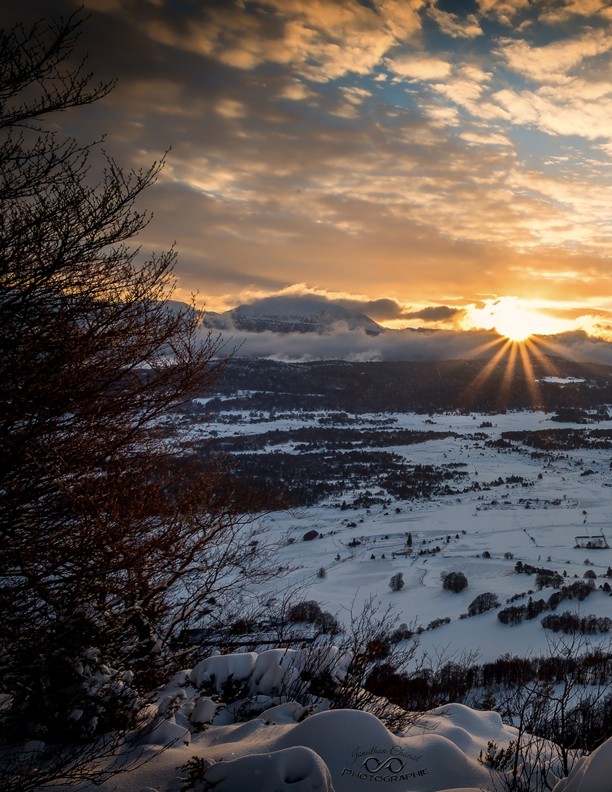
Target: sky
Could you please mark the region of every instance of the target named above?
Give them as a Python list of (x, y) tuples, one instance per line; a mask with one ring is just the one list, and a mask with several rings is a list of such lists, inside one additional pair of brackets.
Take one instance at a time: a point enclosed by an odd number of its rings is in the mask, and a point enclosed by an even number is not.
[[(148, 165), (169, 149), (164, 171), (144, 201), (155, 217), (140, 239), (145, 249), (164, 250), (176, 242), (178, 299), (197, 291), (198, 304), (216, 312), (269, 296), (311, 294), (357, 307), (387, 327), (467, 330), (519, 324), (525, 333), (582, 332), (612, 342), (612, 6), (603, 0), (101, 0), (85, 0), (88, 15), (79, 45), (97, 79), (118, 78), (114, 91), (99, 104), (65, 114), (58, 122), (65, 131), (85, 140), (106, 134), (105, 148), (127, 168)], [(81, 0), (4, 0), (0, 16), (3, 25), (71, 14)]]

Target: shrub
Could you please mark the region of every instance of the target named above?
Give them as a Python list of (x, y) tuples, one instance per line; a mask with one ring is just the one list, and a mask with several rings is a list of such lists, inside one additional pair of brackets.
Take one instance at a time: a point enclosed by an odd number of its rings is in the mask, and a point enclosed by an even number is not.
[(409, 628), (407, 624), (402, 623), (390, 634), (389, 638), (390, 642), (394, 644), (404, 640), (407, 640), (413, 637), (414, 633), (414, 630)]
[(499, 611), (497, 615), (498, 620), (503, 624), (508, 624), (512, 625), (520, 623), (525, 617), (527, 610), (525, 604), (520, 606), (510, 606)]
[(341, 627), (336, 617), (328, 611), (324, 611), (319, 619), (316, 620), (316, 623), (321, 632), (325, 634), (338, 635), (341, 631)]
[(308, 622), (313, 623), (322, 619), (323, 615), (323, 612), (319, 604), (313, 600), (299, 602), (288, 609), (288, 619), (292, 622)]
[(389, 582), (389, 586), (392, 591), (396, 592), (401, 590), (404, 586), (403, 573), (399, 572), (392, 576)]
[(427, 626), (425, 630), (433, 630), (439, 627), (450, 623), (451, 621), (450, 617), (443, 617), (432, 620)]
[(535, 580), (536, 588), (540, 590), (545, 587), (549, 587), (558, 588), (563, 585), (563, 577), (555, 571), (552, 572), (548, 570), (542, 570), (536, 574)]
[(543, 618), (541, 622), (542, 626), (546, 629), (550, 629), (556, 632), (560, 631), (567, 634), (576, 634), (574, 633), (589, 634), (605, 633), (609, 632), (612, 621), (609, 617), (598, 617), (594, 615), (581, 616), (567, 612), (561, 614), (550, 614)]
[(442, 581), (443, 589), (458, 593), (464, 590), (468, 585), (468, 580), (463, 572), (453, 572), (443, 575)]
[(497, 595), (491, 592), (485, 592), (480, 594), (472, 601), (468, 607), (468, 615), (472, 616), (480, 614), (498, 606), (500, 604), (498, 600)]

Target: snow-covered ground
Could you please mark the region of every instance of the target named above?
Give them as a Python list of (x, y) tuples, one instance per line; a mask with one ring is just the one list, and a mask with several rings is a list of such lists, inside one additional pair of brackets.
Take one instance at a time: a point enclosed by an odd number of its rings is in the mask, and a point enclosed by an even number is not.
[[(558, 571), (569, 584), (591, 569), (596, 575), (595, 590), (584, 602), (564, 602), (559, 609), (608, 616), (612, 610), (611, 597), (601, 589), (612, 561), (612, 549), (575, 548), (577, 536), (606, 536), (612, 545), (612, 482), (609, 450), (577, 449), (536, 456), (525, 445), (509, 450), (486, 446), (484, 440), (500, 438), (501, 431), (584, 428), (555, 422), (543, 413), (512, 413), (501, 415), (393, 415), (393, 427), (455, 432), (461, 436), (390, 449), (416, 464), (462, 465), (469, 482), (479, 481), (481, 488), (428, 501), (395, 501), (360, 509), (340, 509), (341, 499), (287, 513), (276, 513), (262, 520), (261, 529), (279, 543), (278, 564), (293, 569), (261, 590), (270, 601), (297, 587), (301, 599), (313, 599), (344, 622), (371, 596), (396, 610), (402, 623), (425, 626), (447, 616), (451, 622), (421, 633), (419, 652), (451, 660), (469, 651), (482, 663), (506, 654), (525, 655), (546, 653), (548, 637), (538, 618), (513, 626), (500, 624), (496, 609), (470, 618), (460, 618), (477, 594), (493, 592), (501, 603), (524, 593), (514, 604), (527, 603), (527, 591), (535, 589), (534, 576), (515, 572), (516, 561)], [(446, 705), (418, 719), (400, 734), (393, 734), (371, 714), (352, 710), (321, 711), (306, 718), (303, 706), (277, 698), (279, 681), (298, 660), (292, 650), (212, 657), (172, 681), (160, 697), (168, 718), (143, 748), (153, 755), (161, 744), (175, 744), (135, 772), (116, 778), (108, 787), (124, 792), (180, 792), (185, 763), (195, 756), (202, 760), (198, 771), (207, 784), (193, 789), (266, 792), (312, 790), (346, 792), (382, 789), (400, 792), (478, 792), (503, 788), (480, 760), (491, 740), (505, 747), (517, 734), (493, 712), (479, 712), (459, 704)], [(606, 743), (590, 756), (578, 760), (569, 778), (551, 782), (556, 792), (610, 792), (609, 769), (612, 764), (612, 744)], [(240, 421), (208, 423), (205, 430), (227, 435), (318, 424), (321, 414), (304, 419), (298, 414), (253, 424), (245, 413)], [(212, 699), (209, 686), (220, 688), (227, 677), (243, 680), (258, 708), (250, 719), (236, 719), (234, 710)], [(458, 594), (442, 589), (441, 575), (460, 570), (468, 578), (468, 587)], [(404, 575), (404, 589), (391, 592), (388, 580), (399, 571)], [(409, 534), (413, 553), (394, 557), (394, 552), (405, 550)], [(321, 536), (304, 542), (303, 535), (314, 528)], [(371, 425), (390, 416), (364, 416)], [(612, 421), (596, 423), (596, 429), (612, 429)], [(532, 596), (548, 598), (552, 588)], [(591, 640), (610, 640), (609, 633)], [(488, 486), (501, 477), (503, 485)]]
[[(352, 792), (379, 788), (396, 792), (495, 792), (506, 788), (501, 777), (484, 761), (493, 743), (503, 749), (517, 739), (517, 729), (504, 724), (496, 712), (476, 711), (460, 704), (447, 704), (421, 716), (400, 733), (391, 733), (375, 716), (359, 710), (323, 710), (307, 716), (304, 707), (293, 701), (280, 702), (277, 695), (283, 681), (299, 664), (299, 652), (272, 650), (265, 652), (215, 656), (204, 660), (189, 672), (180, 673), (159, 696), (159, 710), (168, 717), (140, 743), (141, 759), (149, 759), (137, 769), (116, 778), (105, 788), (125, 792), (209, 792), (313, 792)], [(523, 755), (526, 766), (546, 767), (547, 788), (559, 792), (609, 792), (609, 769), (612, 758), (612, 741), (605, 743), (590, 756), (577, 759), (568, 778), (563, 778), (554, 744), (541, 739)], [(242, 682), (259, 711), (250, 718), (236, 718), (236, 706), (226, 706), (210, 695), (211, 689), (220, 693), (229, 679)]]
[[(483, 489), (425, 501), (395, 501), (365, 509), (340, 510), (341, 499), (289, 513), (277, 513), (263, 520), (260, 528), (282, 543), (278, 555), (279, 566), (296, 568), (292, 573), (266, 586), (270, 599), (293, 586), (300, 586), (302, 599), (316, 599), (324, 609), (348, 618), (348, 609), (374, 595), (383, 605), (392, 604), (402, 622), (425, 627), (435, 619), (450, 617), (451, 623), (420, 635), (421, 650), (433, 656), (471, 651), (484, 663), (508, 652), (519, 654), (537, 653), (546, 649), (547, 634), (537, 618), (513, 627), (500, 624), (494, 610), (469, 619), (459, 619), (475, 596), (487, 591), (496, 594), (503, 608), (507, 599), (535, 589), (534, 576), (514, 573), (517, 561), (558, 571), (570, 583), (590, 569), (597, 575), (596, 588), (606, 582), (605, 573), (612, 564), (612, 549), (576, 549), (576, 536), (606, 536), (612, 546), (612, 455), (605, 449), (554, 451), (544, 457), (532, 457), (532, 449), (515, 443), (515, 451), (487, 447), (483, 438), (495, 440), (505, 431), (555, 429), (586, 429), (582, 424), (560, 424), (541, 412), (521, 412), (498, 415), (439, 415), (393, 414), (393, 428), (455, 432), (461, 436), (384, 449), (399, 453), (411, 463), (441, 466), (461, 465), (470, 482), (479, 482)], [(264, 423), (209, 424), (207, 428), (228, 434), (294, 428), (320, 421), (320, 414), (303, 421), (299, 414)], [(598, 588), (586, 601), (564, 603), (559, 609), (611, 616), (612, 599)], [(443, 590), (440, 576), (451, 571), (464, 572), (469, 586), (459, 594)], [(388, 580), (400, 571), (404, 575), (404, 589), (392, 593)], [(521, 476), (528, 486), (515, 482), (489, 487), (490, 482)], [(405, 549), (408, 533), (412, 539), (412, 553), (408, 558), (392, 554)], [(386, 415), (362, 416), (367, 425), (390, 418)], [(303, 542), (303, 535), (312, 528), (319, 532), (319, 539)], [(612, 421), (603, 421), (590, 428), (612, 430)], [(552, 589), (546, 589), (536, 597), (547, 597)]]

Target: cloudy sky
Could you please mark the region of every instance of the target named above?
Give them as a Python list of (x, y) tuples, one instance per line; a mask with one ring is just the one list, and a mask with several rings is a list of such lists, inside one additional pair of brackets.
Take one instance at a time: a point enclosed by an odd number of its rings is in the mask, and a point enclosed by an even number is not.
[[(106, 132), (106, 148), (126, 166), (148, 164), (170, 147), (164, 174), (145, 200), (156, 216), (142, 239), (146, 247), (165, 249), (175, 242), (180, 255), (177, 271), (180, 297), (196, 289), (209, 310), (224, 310), (266, 295), (312, 293), (354, 305), (389, 327), (485, 328), (494, 326), (501, 307), (540, 333), (582, 330), (612, 341), (612, 7), (605, 0), (150, 0), (84, 0), (89, 16), (80, 41), (98, 78), (118, 77), (116, 90), (99, 105), (68, 114), (60, 120), (70, 133), (89, 139)], [(82, 0), (3, 0), (2, 23), (71, 13)]]

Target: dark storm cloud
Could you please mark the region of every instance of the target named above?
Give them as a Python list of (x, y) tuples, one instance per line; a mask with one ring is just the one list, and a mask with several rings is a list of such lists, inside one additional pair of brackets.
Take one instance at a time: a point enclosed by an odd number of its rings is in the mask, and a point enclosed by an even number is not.
[(345, 307), (362, 313), (377, 321), (381, 321), (402, 318), (403, 314), (403, 309), (401, 305), (393, 299), (385, 298), (374, 300), (342, 299), (338, 299), (337, 302)]
[(407, 319), (405, 320), (420, 319), (427, 322), (443, 322), (455, 319), (463, 313), (463, 309), (446, 306), (430, 306), (417, 310), (408, 310), (395, 300), (388, 298), (381, 298), (376, 300), (338, 299), (337, 302), (353, 310), (359, 311), (378, 321)]
[(403, 313), (404, 318), (415, 319), (422, 319), (428, 322), (432, 322), (447, 321), (456, 318), (464, 313), (463, 309), (454, 308), (447, 306), (430, 306), (417, 311)]

